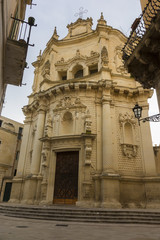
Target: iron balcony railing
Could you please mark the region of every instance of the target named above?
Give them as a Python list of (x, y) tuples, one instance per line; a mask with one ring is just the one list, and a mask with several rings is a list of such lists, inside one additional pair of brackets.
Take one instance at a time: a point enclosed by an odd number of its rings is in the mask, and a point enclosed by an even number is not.
[(22, 41), (28, 45), (30, 45), (29, 42), (30, 37), (31, 29), (32, 26), (36, 26), (38, 25), (34, 25), (35, 19), (33, 17), (29, 17), (28, 20), (28, 22), (25, 21), (17, 18), (11, 17), (13, 20), (12, 27), (9, 37), (9, 39), (17, 41)]
[(160, 0), (148, 0), (148, 2), (142, 13), (139, 18), (136, 19), (132, 25), (132, 31), (122, 51), (123, 51), (123, 60), (126, 61), (127, 61), (132, 54), (135, 49), (142, 39), (146, 32), (150, 27), (155, 18), (159, 12), (160, 10)]

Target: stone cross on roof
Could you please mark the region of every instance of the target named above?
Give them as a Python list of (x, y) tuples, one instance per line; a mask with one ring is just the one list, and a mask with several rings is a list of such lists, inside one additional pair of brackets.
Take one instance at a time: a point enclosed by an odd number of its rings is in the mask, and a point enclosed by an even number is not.
[(83, 14), (88, 12), (89, 11), (85, 9), (85, 11), (83, 7), (80, 7), (79, 9), (79, 13), (77, 13), (74, 15), (75, 17), (79, 16), (79, 18), (83, 18)]

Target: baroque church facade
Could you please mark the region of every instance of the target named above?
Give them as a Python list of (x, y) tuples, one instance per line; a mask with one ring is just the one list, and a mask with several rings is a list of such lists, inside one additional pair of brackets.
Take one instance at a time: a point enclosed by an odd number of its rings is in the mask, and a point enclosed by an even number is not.
[(148, 115), (148, 105), (147, 100), (153, 95), (151, 90), (145, 89), (129, 75), (123, 65), (121, 50), (127, 38), (119, 31), (108, 26), (102, 13), (95, 30), (92, 29), (92, 18), (82, 19), (80, 18), (75, 22), (68, 25), (68, 35), (62, 40), (58, 39), (56, 28), (43, 53), (39, 55), (34, 63), (35, 73), (32, 93), (29, 97), (29, 104), (23, 108), (25, 117), (23, 137), (17, 173), (13, 180), (10, 202), (17, 202), (31, 204), (48, 204), (67, 203), (85, 207), (106, 207), (110, 208), (133, 207), (152, 207), (159, 206), (160, 192), (160, 179), (157, 175), (149, 125), (148, 123), (139, 125), (133, 114), (132, 108), (137, 103), (143, 107), (144, 114)]

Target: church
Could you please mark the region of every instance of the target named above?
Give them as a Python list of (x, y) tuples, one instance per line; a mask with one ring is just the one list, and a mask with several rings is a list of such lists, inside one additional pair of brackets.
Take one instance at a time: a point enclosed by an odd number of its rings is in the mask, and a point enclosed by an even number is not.
[(153, 150), (149, 123), (143, 123), (139, 126), (138, 122), (135, 118), (132, 110), (136, 103), (143, 107), (143, 112), (147, 117), (149, 105), (147, 101), (153, 94), (152, 90), (144, 88), (130, 76), (124, 66), (122, 59), (122, 50), (127, 38), (118, 30), (108, 26), (102, 13), (94, 31), (92, 28), (93, 22), (92, 18), (84, 19), (80, 18), (73, 23), (67, 25), (68, 33), (66, 37), (60, 40), (56, 28), (44, 51), (40, 53), (33, 65), (35, 69), (34, 74), (34, 81), (28, 105), (23, 108), (25, 117), (23, 137), (17, 173), (13, 180), (10, 202), (17, 203), (50, 205), (55, 204), (74, 204), (81, 207), (96, 207), (109, 208), (136, 207), (147, 208), (160, 206), (160, 178), (157, 173)]

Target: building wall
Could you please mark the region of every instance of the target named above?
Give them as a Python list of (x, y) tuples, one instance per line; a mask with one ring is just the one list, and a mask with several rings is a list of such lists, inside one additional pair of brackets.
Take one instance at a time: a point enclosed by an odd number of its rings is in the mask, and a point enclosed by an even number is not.
[[(148, 112), (148, 98), (152, 96), (152, 90), (145, 89), (130, 76), (125, 69), (122, 62), (122, 54), (121, 50), (126, 40), (125, 36), (121, 32), (106, 25), (102, 14), (97, 25), (96, 30), (92, 30), (92, 19), (79, 19), (74, 23), (68, 25), (68, 35), (60, 41), (55, 30), (44, 51), (33, 64), (35, 68), (35, 74), (32, 93), (29, 97), (29, 104), (23, 108), (25, 116), (24, 136), (22, 144), (17, 174), (13, 180), (13, 187), (10, 202), (21, 202), (29, 204), (53, 204), (54, 196), (57, 153), (69, 151), (79, 151), (78, 198), (76, 204), (80, 206), (105, 207), (147, 207), (157, 200), (157, 184), (154, 193), (148, 200), (144, 199), (144, 192), (146, 188), (149, 195), (154, 184), (160, 181), (157, 176), (150, 131), (148, 123), (139, 125), (133, 114), (133, 108), (136, 102), (140, 103), (146, 116)], [(80, 76), (76, 78), (78, 72)]]
[(2, 0), (0, 4), (0, 115), (1, 113), (3, 104), (5, 96), (6, 86), (6, 84), (4, 84), (3, 76), (3, 72), (5, 55), (5, 48), (8, 35), (9, 36), (11, 30), (12, 24), (12, 20), (10, 15), (15, 16), (16, 10), (18, 6), (18, 16), (16, 16), (20, 19), (24, 19), (26, 7), (26, 4), (29, 4), (26, 1), (22, 0)]
[(9, 178), (11, 182), (11, 178), (16, 174), (16, 172), (19, 156), (20, 148), (22, 136), (20, 131), (19, 128), (23, 128), (23, 124), (17, 122), (7, 118), (1, 116), (0, 119), (0, 199), (3, 200), (3, 195), (5, 188), (5, 181)]

